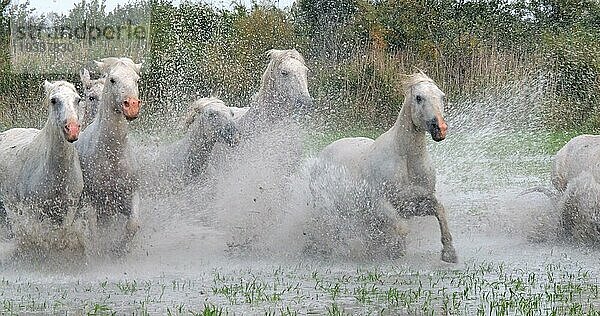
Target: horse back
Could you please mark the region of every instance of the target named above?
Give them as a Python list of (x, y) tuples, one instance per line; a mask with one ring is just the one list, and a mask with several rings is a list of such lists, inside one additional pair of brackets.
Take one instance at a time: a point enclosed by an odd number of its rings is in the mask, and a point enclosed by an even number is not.
[[(16, 128), (0, 133), (0, 170), (1, 178), (4, 179), (8, 177), (12, 179), (11, 182), (15, 181), (14, 177), (20, 173), (22, 168), (32, 156), (31, 151), (32, 150), (31, 146), (32, 142), (38, 134), (39, 130), (32, 128)], [(10, 187), (14, 187), (12, 183)]]
[(600, 157), (600, 136), (594, 135), (581, 135), (572, 139), (559, 150), (555, 156), (554, 162), (552, 168), (551, 180), (555, 188), (560, 191), (564, 191), (568, 183), (584, 171), (595, 173), (600, 173), (600, 166), (598, 165)]
[(25, 147), (32, 142), (35, 137), (36, 137), (40, 130), (33, 128), (14, 128), (1, 133), (0, 134), (0, 152), (19, 150), (21, 148)]
[(365, 156), (371, 146), (374, 142), (374, 140), (366, 137), (354, 137), (350, 138), (343, 138), (335, 141), (324, 148), (319, 155), (320, 158), (326, 161), (342, 164), (343, 165), (350, 169), (357, 167), (360, 163), (361, 157)]

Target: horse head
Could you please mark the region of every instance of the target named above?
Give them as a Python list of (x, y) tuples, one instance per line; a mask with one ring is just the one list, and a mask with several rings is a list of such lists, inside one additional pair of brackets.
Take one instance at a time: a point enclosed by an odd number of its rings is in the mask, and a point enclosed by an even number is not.
[(441, 141), (445, 139), (448, 127), (444, 117), (445, 94), (440, 90), (433, 80), (422, 72), (420, 72), (406, 77), (403, 83), (403, 87), (405, 99), (404, 105), (410, 107), (411, 117), (413, 123), (417, 130), (429, 132), (433, 140), (437, 141)]
[(216, 98), (203, 98), (195, 101), (186, 120), (186, 127), (193, 133), (200, 133), (200, 137), (207, 141), (225, 143), (232, 146), (238, 143), (240, 136), (239, 131), (235, 124), (234, 111), (225, 105), (224, 102)]
[(60, 128), (65, 139), (69, 142), (73, 142), (78, 139), (80, 130), (80, 124), (78, 114), (78, 106), (81, 99), (75, 88), (71, 83), (64, 81), (52, 81), (54, 82), (45, 81), (44, 86), (46, 97), (46, 101), (49, 107), (50, 117), (53, 121), (54, 125)]
[(80, 107), (82, 110), (80, 117), (82, 124), (84, 127), (90, 124), (94, 119), (101, 101), (102, 94), (104, 87), (105, 81), (104, 77), (97, 79), (91, 79), (90, 74), (88, 70), (84, 68), (80, 72), (80, 78), (83, 85), (84, 98), (80, 103)]
[(139, 96), (138, 82), (140, 78), (140, 74), (141, 64), (135, 64), (130, 58), (118, 58), (112, 57), (105, 58), (100, 61), (95, 61), (98, 67), (106, 77), (102, 98), (109, 97), (105, 102), (111, 105), (114, 112), (123, 114), (126, 119), (130, 121), (136, 119), (139, 115), (141, 104)]
[(307, 77), (308, 69), (305, 64), (304, 59), (300, 53), (294, 49), (290, 50), (280, 50), (272, 49), (267, 52), (270, 61), (264, 74), (261, 81), (262, 85), (260, 93), (270, 94), (274, 99), (288, 106), (292, 107), (292, 112), (312, 110), (313, 101), (308, 90), (308, 81)]

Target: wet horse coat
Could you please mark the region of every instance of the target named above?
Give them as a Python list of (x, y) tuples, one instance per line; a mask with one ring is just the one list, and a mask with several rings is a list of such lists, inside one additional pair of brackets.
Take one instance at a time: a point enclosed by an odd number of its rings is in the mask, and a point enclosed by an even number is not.
[(443, 117), (444, 94), (429, 77), (421, 73), (407, 77), (404, 86), (405, 100), (395, 125), (375, 140), (362, 137), (340, 139), (327, 146), (318, 157), (324, 161), (343, 165), (357, 177), (364, 179), (371, 188), (378, 192), (383, 201), (381, 207), (394, 209), (386, 212), (390, 214), (397, 213), (403, 217), (433, 215), (437, 217), (441, 231), (442, 251), (442, 260), (455, 263), (457, 259), (448, 225), (444, 207), (435, 197), (436, 175), (427, 150), (425, 133), (429, 132), (435, 141), (440, 141), (445, 138), (447, 127)]
[(312, 107), (312, 99), (308, 90), (307, 69), (304, 59), (300, 53), (294, 49), (290, 50), (278, 50), (272, 49), (267, 52), (270, 61), (261, 79), (261, 85), (258, 92), (254, 96), (249, 108), (239, 120), (238, 124), (243, 134), (247, 135), (266, 128), (275, 123), (292, 118), (293, 115)]
[(140, 108), (138, 85), (140, 66), (127, 58), (106, 58), (97, 63), (100, 69), (105, 74), (106, 80), (95, 119), (82, 133), (77, 145), (85, 184), (82, 197), (83, 206), (92, 210), (91, 220), (97, 220), (99, 225), (103, 225), (108, 222), (110, 218), (119, 213), (127, 216), (126, 231), (121, 246), (126, 247), (130, 240), (135, 235), (139, 228), (138, 193), (138, 179), (132, 168), (132, 160), (129, 156), (128, 127), (128, 121), (137, 118)]
[(80, 126), (77, 112), (77, 108), (80, 98), (72, 84), (64, 81), (46, 82), (44, 85), (46, 94), (45, 103), (48, 108), (48, 118), (44, 126), (41, 130), (30, 128), (17, 128), (6, 131), (0, 134), (0, 184), (3, 204), (8, 210), (8, 216), (13, 218), (19, 215), (23, 208), (37, 219), (47, 219), (55, 223), (62, 223), (67, 215), (71, 221), (75, 215), (75, 209), (79, 201), (83, 186), (82, 173), (77, 152), (72, 142), (78, 139)]
[(581, 135), (572, 139), (556, 153), (552, 169), (551, 180), (558, 193), (556, 201), (564, 231), (567, 235), (584, 241), (599, 242), (600, 238), (600, 193), (600, 135)]

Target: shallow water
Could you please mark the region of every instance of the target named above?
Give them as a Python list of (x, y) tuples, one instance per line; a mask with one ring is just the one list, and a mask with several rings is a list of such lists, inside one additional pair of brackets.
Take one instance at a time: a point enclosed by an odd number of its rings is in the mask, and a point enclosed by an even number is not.
[[(537, 185), (549, 185), (549, 171), (552, 157), (543, 151), (544, 131), (509, 124), (505, 117), (531, 111), (517, 92), (512, 99), (493, 98), (486, 94), (462, 101), (461, 113), (450, 111), (448, 120), (451, 129), (445, 142), (429, 144), (437, 170), (439, 198), (446, 207), (460, 263), (448, 264), (441, 261), (438, 224), (434, 217), (411, 219), (408, 245), (405, 256), (394, 260), (354, 260), (343, 257), (320, 260), (302, 255), (302, 236), (296, 231), (306, 220), (302, 211), (303, 181), (298, 172), (306, 159), (297, 150), (305, 133), (294, 125), (286, 126), (235, 150), (225, 149), (211, 166), (209, 179), (188, 185), (180, 192), (144, 198), (142, 203), (143, 225), (131, 253), (119, 259), (92, 256), (85, 260), (59, 264), (46, 262), (27, 264), (4, 257), (0, 285), (0, 311), (21, 313), (115, 313), (186, 314), (208, 311), (239, 314), (362, 314), (427, 314), (433, 312), (471, 315), (479, 311), (511, 314), (563, 312), (579, 308), (584, 311), (590, 308), (600, 309), (598, 249), (556, 240), (557, 217), (548, 199), (539, 194), (519, 195), (526, 188)], [(543, 93), (534, 88), (522, 90), (530, 97), (543, 98)], [(480, 108), (484, 105), (498, 115), (481, 117)], [(10, 242), (4, 242), (0, 248), (6, 254), (11, 248)], [(533, 115), (529, 126), (540, 126)]]

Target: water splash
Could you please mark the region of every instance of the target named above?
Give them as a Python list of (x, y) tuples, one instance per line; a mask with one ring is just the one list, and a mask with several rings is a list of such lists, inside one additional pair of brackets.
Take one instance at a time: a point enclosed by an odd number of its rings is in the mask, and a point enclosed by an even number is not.
[[(285, 121), (271, 127), (234, 148), (221, 147), (216, 150), (204, 177), (188, 182), (151, 173), (147, 179), (157, 190), (142, 191), (142, 229), (130, 254), (120, 260), (136, 265), (160, 264), (164, 267), (185, 266), (197, 260), (229, 258), (233, 255), (297, 259), (318, 257), (359, 260), (425, 252), (437, 261), (439, 231), (434, 217), (410, 219), (395, 231), (386, 229), (390, 216), (378, 211), (376, 196), (365, 184), (352, 178), (342, 169), (332, 166), (325, 166), (315, 159), (307, 159), (303, 141), (307, 133), (300, 124)], [(527, 219), (555, 216), (544, 210), (551, 206), (540, 196), (518, 197), (518, 193), (529, 186), (546, 184), (551, 157), (538, 143), (547, 136), (541, 109), (547, 97), (547, 83), (542, 75), (485, 90), (479, 94), (456, 100), (447, 117), (451, 129), (446, 141), (429, 145), (438, 176), (438, 195), (448, 210), (451, 228), (457, 240), (457, 248), (471, 246), (464, 238), (473, 234), (483, 234), (495, 236), (525, 236), (534, 229)], [(164, 141), (136, 136), (137, 155), (157, 156), (164, 147)]]

